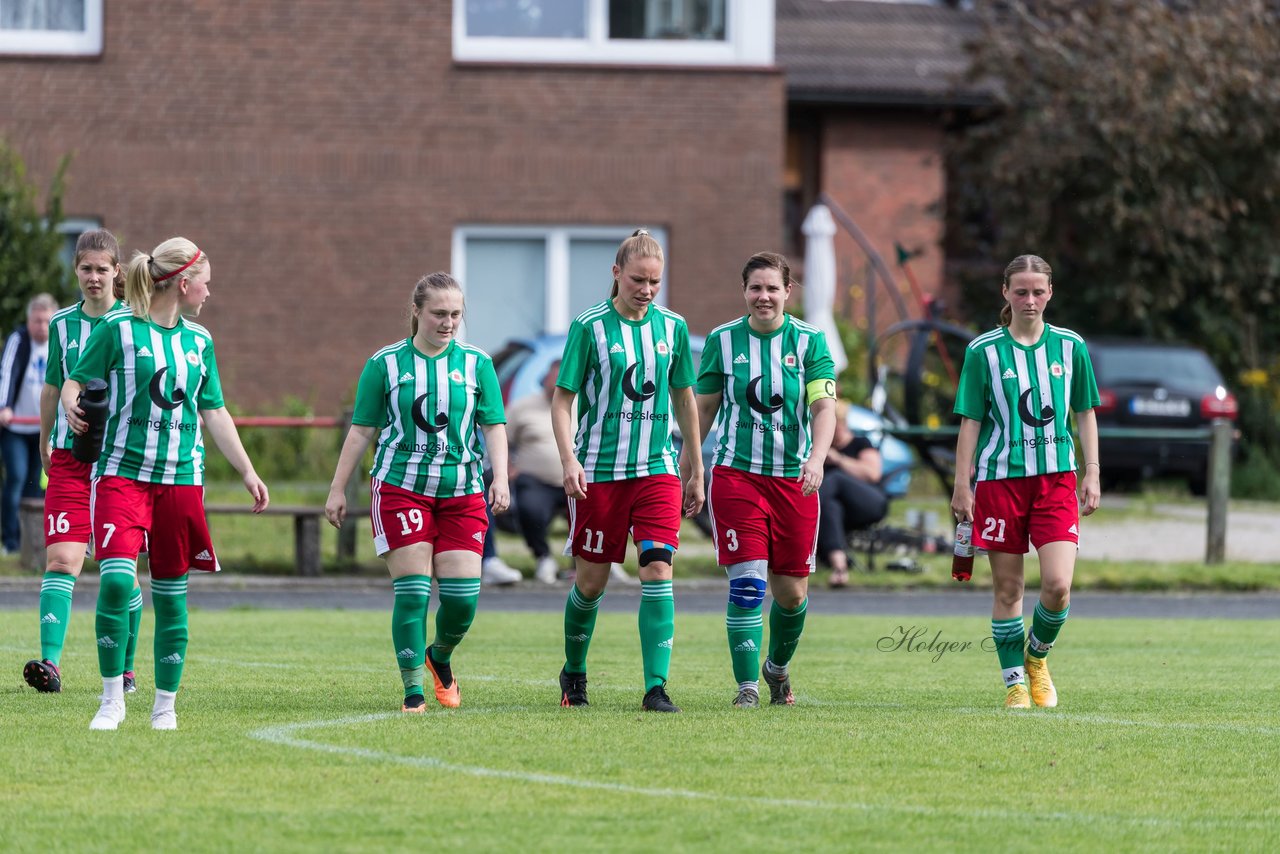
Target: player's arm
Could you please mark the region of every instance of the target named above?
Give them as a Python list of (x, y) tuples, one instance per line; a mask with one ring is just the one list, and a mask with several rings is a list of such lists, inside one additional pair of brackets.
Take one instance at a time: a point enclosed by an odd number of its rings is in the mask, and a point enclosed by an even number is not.
[(1083, 459), (1083, 476), (1080, 483), (1080, 495), (1083, 514), (1087, 516), (1092, 514), (1100, 505), (1100, 471), (1098, 441), (1098, 429), (1095, 410), (1091, 408), (1076, 413), (1077, 428)]
[(56, 419), (59, 400), (59, 389), (55, 386), (47, 383), (42, 386), (40, 400), (40, 434), (39, 445), (42, 463), (45, 473), (49, 473), (51, 466), (51, 453), (50, 442)]
[(953, 494), (951, 508), (957, 521), (972, 521), (974, 497), (971, 482), (974, 457), (981, 425), (978, 421), (962, 416), (957, 443)]
[(352, 424), (343, 443), (325, 506), (325, 517), (336, 529), (342, 526), (347, 513), (345, 487), (371, 444), (377, 431), (376, 427), (357, 424)]
[(700, 438), (700, 444), (705, 443), (720, 408), (723, 397), (723, 392), (705, 394), (701, 393), (697, 394), (697, 404)]
[(672, 388), (671, 393), (673, 408), (677, 423), (684, 438), (680, 463), (681, 477), (684, 482), (684, 493), (683, 510), (686, 517), (696, 516), (701, 510), (705, 499), (704, 470), (701, 454), (701, 444), (692, 440), (700, 435), (698, 407), (693, 386)]
[(490, 505), (493, 513), (503, 513), (508, 509), (510, 502), (510, 493), (508, 475), (508, 443), (505, 423), (480, 425), (484, 436), (486, 450), (492, 470), (492, 480), (488, 495)]
[(200, 410), (207, 431), (220, 451), (232, 466), (242, 477), (243, 484), (254, 500), (252, 509), (254, 513), (259, 513), (266, 509), (269, 503), (269, 495), (267, 487), (257, 474), (249, 457), (241, 441), (233, 419), (225, 407)]
[(563, 486), (569, 498), (580, 499), (585, 498), (587, 486), (586, 475), (574, 452), (574, 435), (572, 411), (576, 393), (558, 385), (554, 390), (551, 405), (552, 428), (563, 471)]
[(67, 414), (68, 423), (73, 432), (80, 434), (84, 434), (89, 427), (83, 418), (83, 410), (79, 409), (78, 401), (85, 385), (79, 381), (69, 377), (61, 388), (60, 397), (62, 407)]

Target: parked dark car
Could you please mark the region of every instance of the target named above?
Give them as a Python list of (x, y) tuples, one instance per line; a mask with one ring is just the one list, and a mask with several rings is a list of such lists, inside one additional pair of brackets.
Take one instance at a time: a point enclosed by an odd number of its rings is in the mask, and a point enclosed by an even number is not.
[(1165, 476), (1183, 477), (1194, 494), (1203, 495), (1206, 489), (1209, 447), (1208, 438), (1167, 438), (1106, 436), (1108, 428), (1138, 428), (1156, 430), (1206, 429), (1214, 418), (1236, 419), (1237, 401), (1227, 389), (1219, 371), (1204, 352), (1188, 345), (1152, 343), (1138, 340), (1100, 338), (1087, 341), (1102, 400), (1096, 411), (1100, 432), (1100, 462), (1104, 479), (1111, 483), (1142, 480)]

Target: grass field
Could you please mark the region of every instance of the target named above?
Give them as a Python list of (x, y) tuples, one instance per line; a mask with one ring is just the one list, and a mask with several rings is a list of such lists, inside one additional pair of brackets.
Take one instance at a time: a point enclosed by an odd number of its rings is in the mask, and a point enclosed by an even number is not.
[[(978, 619), (811, 617), (793, 669), (797, 706), (736, 711), (722, 621), (716, 616), (680, 616), (670, 689), (683, 715), (641, 714), (635, 616), (602, 613), (591, 655), (591, 708), (558, 709), (559, 615), (486, 612), (483, 601), (476, 625), (453, 661), (463, 690), (463, 709), (401, 717), (386, 612), (196, 611), (176, 734), (149, 730), (151, 614), (144, 621), (138, 692), (119, 733), (88, 732), (99, 688), (89, 613), (73, 617), (62, 695), (38, 695), (21, 683), (20, 667), (33, 648), (35, 627), (24, 612), (1, 611), (0, 848), (19, 851), (88, 850), (912, 850), (1276, 850), (1280, 843), (1277, 769), (1280, 765), (1280, 621), (1071, 620), (1052, 658), (1062, 703), (1057, 710), (1005, 713), (994, 655), (977, 649), (988, 628)], [(912, 626), (970, 649), (888, 649)]]

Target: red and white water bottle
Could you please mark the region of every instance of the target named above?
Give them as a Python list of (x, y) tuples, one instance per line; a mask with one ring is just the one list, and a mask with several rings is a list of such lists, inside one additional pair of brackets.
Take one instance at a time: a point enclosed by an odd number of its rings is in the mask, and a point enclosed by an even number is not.
[(972, 525), (970, 521), (962, 521), (957, 524), (955, 535), (952, 568), (953, 579), (963, 582), (970, 580), (972, 576), (974, 557), (974, 550), (971, 537), (972, 533)]

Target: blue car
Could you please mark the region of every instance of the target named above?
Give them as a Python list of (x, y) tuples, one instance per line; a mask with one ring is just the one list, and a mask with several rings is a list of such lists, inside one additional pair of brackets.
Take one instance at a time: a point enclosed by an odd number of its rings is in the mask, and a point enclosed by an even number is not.
[[(505, 404), (509, 405), (524, 396), (541, 392), (542, 380), (551, 364), (562, 356), (565, 339), (564, 335), (549, 335), (526, 339), (513, 339), (492, 357)], [(883, 460), (883, 473), (880, 486), (890, 498), (904, 496), (907, 492), (915, 457), (914, 451), (903, 441), (885, 433), (883, 419), (873, 411), (856, 405), (849, 408), (848, 427), (857, 435), (866, 436), (880, 452)], [(705, 340), (702, 336), (690, 335), (690, 343), (695, 366), (699, 363)], [(715, 437), (712, 433), (703, 447), (703, 459), (709, 468)]]

